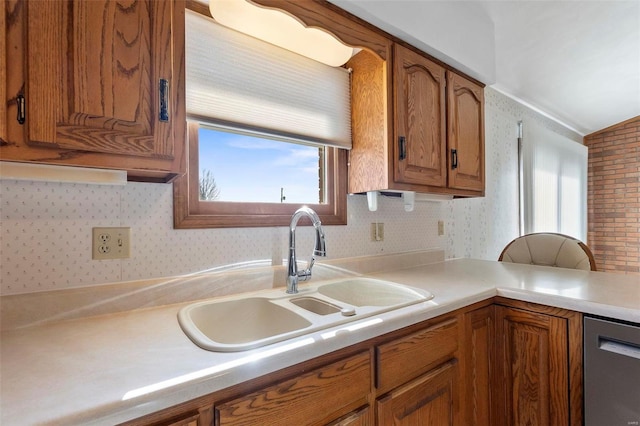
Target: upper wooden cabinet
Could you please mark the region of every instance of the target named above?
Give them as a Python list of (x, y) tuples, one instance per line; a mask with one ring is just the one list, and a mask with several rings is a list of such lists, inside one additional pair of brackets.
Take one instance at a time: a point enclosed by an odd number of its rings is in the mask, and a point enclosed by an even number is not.
[(353, 148), (350, 152), (349, 193), (390, 190), (411, 191), (426, 193), (449, 194), (456, 196), (484, 196), (484, 104), (483, 87), (419, 53), (399, 44), (393, 44), (393, 61), (386, 62), (366, 52), (360, 52), (347, 64), (353, 71), (352, 86)]
[(447, 79), (448, 121), (447, 130), (447, 138), (450, 155), (450, 163), (448, 178), (448, 186), (457, 189), (477, 191), (484, 191), (484, 93), (482, 87), (463, 77), (452, 72), (447, 72)]
[(2, 160), (31, 161), (46, 163), (122, 169), (127, 170), (130, 176), (151, 180), (169, 180), (184, 169), (182, 157), (185, 127), (184, 101), (179, 99), (184, 91), (184, 3), (179, 1), (56, 1), (43, 2), (20, 1), (5, 3), (12, 17), (7, 30), (8, 54), (8, 141), (3, 141)]
[(398, 45), (394, 45), (394, 72), (393, 76), (394, 98), (394, 114), (395, 136), (394, 153), (396, 164), (394, 168), (394, 181), (403, 183), (444, 187), (447, 181), (446, 158), (446, 126), (445, 69), (413, 51)]

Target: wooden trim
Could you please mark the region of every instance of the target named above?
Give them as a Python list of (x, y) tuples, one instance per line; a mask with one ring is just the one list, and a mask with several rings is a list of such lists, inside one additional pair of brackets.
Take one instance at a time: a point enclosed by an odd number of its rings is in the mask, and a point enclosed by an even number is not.
[[(292, 215), (300, 206), (296, 204), (266, 203), (210, 202), (204, 202), (199, 200), (199, 182), (198, 133), (199, 126), (197, 122), (189, 122), (187, 134), (188, 157), (187, 173), (174, 180), (174, 228), (179, 229), (202, 228), (259, 227), (288, 226)], [(327, 167), (325, 171), (327, 182), (326, 204), (307, 204), (315, 210), (324, 225), (343, 225), (347, 223), (347, 179), (346, 150), (326, 147)], [(302, 225), (311, 223), (303, 220)]]
[(496, 362), (495, 349), (496, 345), (495, 330), (495, 305), (491, 304), (465, 313), (463, 315), (460, 349), (457, 357), (461, 360), (460, 374), (466, 381), (463, 387), (463, 417), (465, 425), (493, 425), (497, 423), (498, 412), (495, 406), (495, 399), (488, 390), (492, 388), (492, 383), (498, 383), (494, 377), (496, 373), (494, 366)]
[(349, 193), (360, 193), (375, 188), (385, 189), (389, 188), (389, 163), (388, 159), (390, 122), (391, 118), (387, 94), (391, 86), (387, 80), (391, 73), (388, 69), (388, 63), (367, 51), (361, 51), (347, 62), (347, 66), (353, 70), (351, 77), (351, 113), (353, 146), (349, 153)]
[(570, 425), (575, 426), (579, 426), (583, 424), (583, 360), (583, 314), (578, 312), (565, 311), (565, 317), (568, 321), (568, 327), (569, 379), (569, 389), (570, 399), (569, 403), (570, 415)]
[[(399, 44), (422, 55), (441, 66), (450, 71), (452, 71), (470, 80), (484, 88), (486, 85), (480, 81), (454, 68), (450, 65), (422, 51), (416, 47), (397, 37), (379, 28), (368, 22), (333, 4), (326, 0), (310, 0), (349, 19), (353, 24), (357, 24), (367, 28), (370, 30), (387, 39), (389, 42)], [(251, 0), (256, 3), (264, 1), (262, 0)], [(297, 1), (295, 0), (279, 0), (282, 1)], [(271, 1), (279, 1), (277, 0), (268, 0)]]
[(7, 122), (8, 118), (6, 104), (7, 106), (7, 81), (6, 62), (7, 58), (6, 27), (6, 18), (8, 2), (3, 2), (4, 7), (0, 11), (0, 144), (4, 144), (8, 138), (7, 133)]
[(318, 28), (331, 34), (347, 45), (365, 49), (375, 54), (383, 60), (388, 60), (388, 53), (386, 37), (360, 21), (350, 14), (338, 12), (335, 8), (328, 7), (329, 2), (319, 2), (312, 0), (252, 0), (253, 3), (269, 8), (281, 10), (295, 18), (307, 27)]

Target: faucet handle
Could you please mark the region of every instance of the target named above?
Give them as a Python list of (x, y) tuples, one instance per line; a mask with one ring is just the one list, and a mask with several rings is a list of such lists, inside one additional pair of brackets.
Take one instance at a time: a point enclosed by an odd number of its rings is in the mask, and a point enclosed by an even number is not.
[(311, 268), (313, 264), (313, 257), (309, 267), (309, 268), (297, 272), (297, 276), (299, 281), (305, 281), (311, 278), (312, 274)]

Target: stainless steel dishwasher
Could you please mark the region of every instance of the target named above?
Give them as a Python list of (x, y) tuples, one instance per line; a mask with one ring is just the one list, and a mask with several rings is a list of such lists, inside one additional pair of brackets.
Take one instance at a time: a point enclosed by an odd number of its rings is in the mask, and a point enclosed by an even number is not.
[(640, 325), (636, 324), (616, 322), (597, 318), (584, 317), (584, 390), (585, 426), (621, 426), (640, 425)]

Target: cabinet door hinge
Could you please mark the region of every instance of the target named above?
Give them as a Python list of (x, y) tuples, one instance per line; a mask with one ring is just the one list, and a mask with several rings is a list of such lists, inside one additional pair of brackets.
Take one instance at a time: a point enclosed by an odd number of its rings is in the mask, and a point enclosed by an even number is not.
[(24, 124), (26, 119), (26, 109), (25, 98), (23, 94), (19, 94), (16, 99), (17, 111), (17, 120), (20, 125)]
[(168, 102), (169, 90), (169, 85), (168, 80), (164, 79), (160, 79), (159, 86), (159, 93), (160, 105), (159, 120), (163, 122), (168, 122), (169, 120)]

